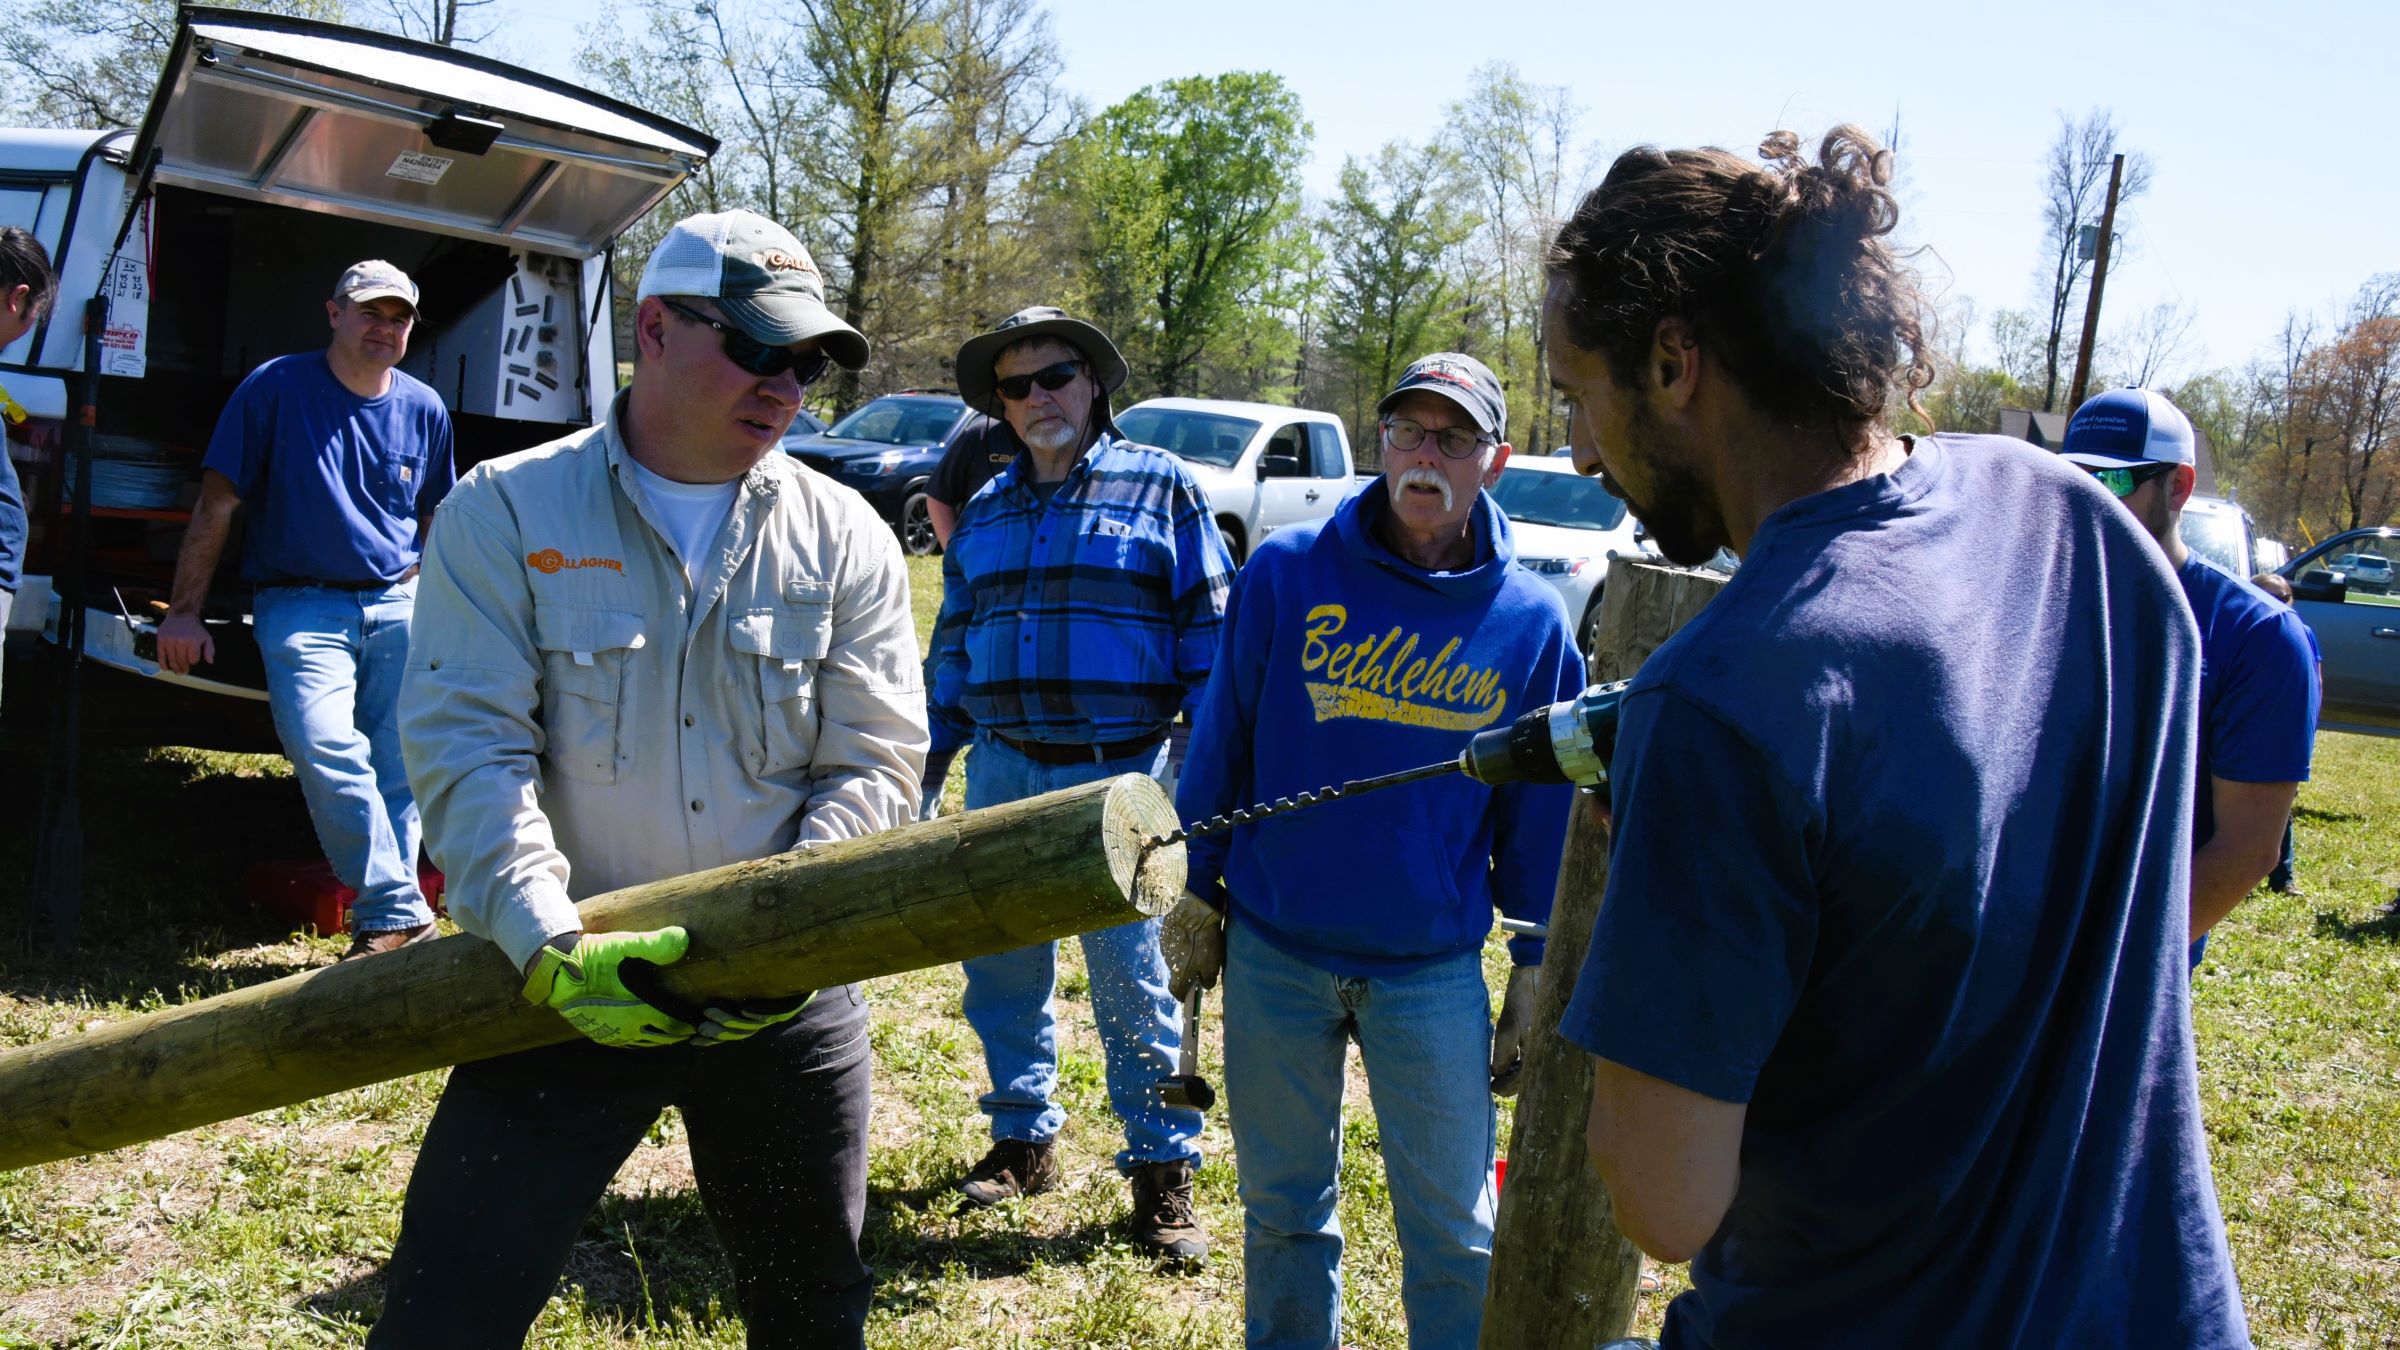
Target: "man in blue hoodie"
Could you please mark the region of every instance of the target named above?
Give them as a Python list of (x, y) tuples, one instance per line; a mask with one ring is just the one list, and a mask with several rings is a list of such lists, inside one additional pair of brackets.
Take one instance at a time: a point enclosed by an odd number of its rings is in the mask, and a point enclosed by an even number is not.
[[(1494, 1217), (1492, 1094), (1513, 1092), (1542, 955), (1541, 941), (1519, 936), (1497, 1031), (1480, 961), (1494, 913), (1545, 923), (1556, 884), (1571, 790), (1521, 785), (1495, 790), (1452, 776), (1246, 826), (1189, 844), (1190, 889), (1161, 934), (1176, 996), (1187, 998), (1225, 972), (1225, 1076), (1245, 1214), (1246, 1332), (1249, 1346), (1321, 1350), (1339, 1343), (1341, 1233), (1337, 1213), (1345, 1040), (1357, 1040), (1376, 1111), (1401, 1250), (1410, 1344), (1471, 1348), (1478, 1339)], [(1201, 702), (1177, 800), (1186, 821), (1325, 785), (1455, 757), (1472, 734), (1580, 690), (1584, 671), (1558, 594), (1516, 563), (1508, 521), (1485, 492), (1507, 463), (1506, 404), (1496, 377), (1473, 357), (1444, 352), (1417, 360), (1378, 407), (1385, 472), (1330, 518), (1281, 531), (1262, 544), (1236, 579), (1225, 613), (1226, 638)]]

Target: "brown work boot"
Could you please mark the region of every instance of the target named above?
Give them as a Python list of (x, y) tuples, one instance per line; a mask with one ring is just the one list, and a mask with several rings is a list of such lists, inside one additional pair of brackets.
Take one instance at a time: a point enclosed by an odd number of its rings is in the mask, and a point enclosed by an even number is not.
[(429, 923), (411, 928), (355, 932), (350, 946), (337, 963), (418, 944), (432, 939), (436, 934), (435, 925)]
[(1210, 1246), (1196, 1219), (1193, 1190), (1194, 1166), (1188, 1160), (1136, 1165), (1130, 1177), (1133, 1194), (1132, 1237), (1137, 1248), (1155, 1257), (1189, 1263), (1200, 1263), (1207, 1258)]
[(1010, 1199), (1037, 1195), (1056, 1188), (1060, 1175), (1051, 1142), (1001, 1139), (995, 1143), (959, 1185), (959, 1189), (976, 1207), (991, 1207)]

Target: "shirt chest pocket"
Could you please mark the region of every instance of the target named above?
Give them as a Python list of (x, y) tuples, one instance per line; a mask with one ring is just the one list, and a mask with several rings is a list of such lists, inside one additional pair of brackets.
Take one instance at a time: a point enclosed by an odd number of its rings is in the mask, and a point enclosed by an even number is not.
[(758, 733), (747, 755), (762, 778), (804, 770), (812, 760), (818, 737), (820, 709), (814, 693), (818, 668), (829, 651), (832, 625), (830, 587), (793, 583), (786, 598), (769, 607), (754, 608), (732, 617), (728, 637), (738, 665), (749, 665), (755, 682), (736, 685), (746, 692), (755, 687)]
[(1153, 546), (1138, 518), (1103, 513), (1094, 513), (1082, 525), (1075, 543), (1074, 563), (1080, 568), (1117, 572), (1129, 571), (1140, 573), (1153, 571)]
[(371, 485), (381, 504), (396, 516), (415, 517), (427, 467), (427, 456), (420, 447), (393, 446), (389, 447), (368, 447), (365, 451)]
[(636, 612), (539, 602), (535, 603), (535, 639), (542, 663), (541, 717), (545, 735), (544, 762), (549, 769), (568, 778), (610, 785), (631, 768), (631, 741), (623, 732), (626, 670), (631, 654), (647, 645), (643, 616)]

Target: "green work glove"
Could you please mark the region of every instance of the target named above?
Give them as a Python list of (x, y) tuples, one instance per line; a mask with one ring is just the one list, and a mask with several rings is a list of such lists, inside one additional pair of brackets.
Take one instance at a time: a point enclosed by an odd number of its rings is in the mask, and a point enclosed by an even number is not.
[(815, 997), (814, 991), (787, 999), (775, 1000), (753, 1000), (735, 1006), (702, 1008), (696, 1024), (695, 1043), (703, 1046), (724, 1044), (743, 1039), (797, 1016)]
[(669, 1015), (626, 987), (627, 965), (637, 972), (679, 962), (690, 944), (684, 928), (672, 926), (652, 931), (581, 934), (570, 953), (545, 945), (529, 968), (522, 992), (527, 1001), (552, 1008), (593, 1041), (609, 1046), (652, 1047), (679, 1043), (694, 1037), (696, 1029), (690, 1022)]

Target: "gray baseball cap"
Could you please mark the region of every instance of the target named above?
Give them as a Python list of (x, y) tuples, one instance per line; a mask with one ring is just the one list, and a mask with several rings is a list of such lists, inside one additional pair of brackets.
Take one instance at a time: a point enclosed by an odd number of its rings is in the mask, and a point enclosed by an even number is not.
[(1444, 396), (1468, 413), (1482, 433), (1505, 440), (1507, 409), (1504, 392), (1492, 371), (1477, 359), (1460, 353), (1444, 352), (1423, 356), (1406, 368), (1396, 385), (1377, 405), (1377, 417), (1385, 416), (1404, 395), (1419, 390)]
[(803, 246), (788, 230), (759, 213), (737, 210), (690, 216), (670, 228), (648, 260), (637, 288), (636, 302), (654, 296), (678, 296), (714, 299), (728, 321), (756, 340), (773, 346), (790, 346), (814, 339), (836, 363), (854, 371), (866, 365), (871, 351), (864, 336), (826, 308), (822, 275)]
[(355, 304), (381, 298), (398, 298), (407, 303), (413, 311), (419, 304), (419, 292), (413, 280), (393, 264), (378, 258), (356, 263), (343, 273), (334, 291), (334, 298), (347, 300)]

